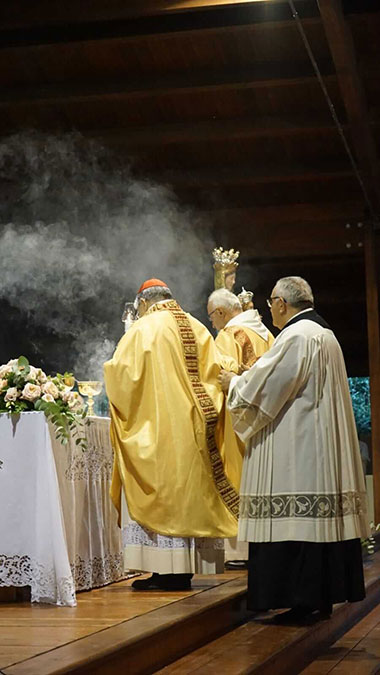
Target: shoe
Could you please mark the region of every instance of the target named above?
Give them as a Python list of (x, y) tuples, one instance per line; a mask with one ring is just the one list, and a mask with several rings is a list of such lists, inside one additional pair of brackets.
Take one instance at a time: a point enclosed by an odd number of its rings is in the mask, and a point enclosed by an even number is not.
[(148, 590), (155, 590), (160, 589), (158, 582), (159, 575), (157, 573), (153, 573), (150, 577), (142, 579), (138, 579), (132, 582), (131, 587), (135, 590), (143, 591)]
[(317, 617), (316, 610), (310, 607), (306, 607), (299, 606), (290, 609), (277, 615), (271, 619), (271, 623), (278, 625), (301, 625), (309, 623), (314, 621)]
[(247, 570), (248, 568), (248, 561), (246, 560), (231, 560), (225, 562), (225, 568), (229, 570)]
[(138, 579), (131, 583), (131, 587), (135, 590), (141, 591), (152, 590), (175, 591), (191, 590), (191, 582), (192, 574), (169, 574), (161, 575), (157, 573), (153, 573), (152, 576), (144, 579)]
[[(167, 591), (180, 591), (191, 590), (191, 579), (177, 579), (173, 578), (168, 580), (160, 580), (160, 589)], [(173, 575), (174, 578), (178, 575)], [(182, 576), (181, 574), (177, 576)]]

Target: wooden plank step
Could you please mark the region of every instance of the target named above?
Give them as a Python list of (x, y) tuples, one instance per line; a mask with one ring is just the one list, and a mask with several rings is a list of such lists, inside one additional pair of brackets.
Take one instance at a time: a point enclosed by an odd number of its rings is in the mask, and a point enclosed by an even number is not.
[[(380, 601), (380, 552), (366, 560), (365, 573), (367, 598), (359, 603), (336, 605), (331, 618), (305, 626), (278, 625), (271, 623), (271, 619), (263, 615), (255, 617), (221, 637), (200, 648), (158, 671), (162, 675), (167, 675), (196, 673), (198, 675), (245, 675), (251, 673), (263, 675), (293, 675), (301, 671), (324, 649), (359, 621)], [(375, 653), (380, 655), (380, 641)], [(374, 626), (373, 631), (380, 630), (379, 626)], [(320, 675), (328, 671), (315, 671)], [(368, 649), (373, 645), (369, 638)]]
[(380, 606), (377, 606), (363, 619), (324, 652), (314, 661), (302, 671), (302, 675), (352, 675), (369, 675), (380, 671)]
[(129, 675), (141, 675), (145, 673), (151, 673), (205, 643), (230, 630), (247, 618), (246, 603), (246, 574), (229, 580), (227, 574), (225, 582), (136, 617), (96, 632), (76, 640), (1, 669), (1, 675), (61, 675), (66, 672), (81, 675), (107, 675), (125, 671)]

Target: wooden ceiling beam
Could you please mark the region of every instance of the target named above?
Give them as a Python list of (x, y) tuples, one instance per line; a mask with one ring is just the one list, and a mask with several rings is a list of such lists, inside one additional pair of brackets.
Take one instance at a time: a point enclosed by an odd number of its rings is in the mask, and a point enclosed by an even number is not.
[[(286, 258), (325, 256), (355, 256), (359, 254), (363, 255), (364, 227), (356, 225), (364, 220), (363, 205), (357, 202), (323, 204), (319, 203), (297, 204), (262, 207), (220, 209), (201, 211), (201, 220), (213, 223), (215, 233), (223, 233), (223, 245), (227, 247), (232, 246), (244, 252), (245, 258), (257, 258), (262, 262), (267, 259), (272, 260)], [(350, 222), (350, 228), (346, 227)]]
[[(59, 48), (63, 50), (91, 46), (106, 48), (112, 46), (146, 45), (148, 39), (150, 45), (181, 39), (211, 38), (220, 35), (233, 36), (248, 35), (252, 37), (266, 37), (271, 40), (280, 40), (280, 34), (289, 36), (294, 39), (296, 35), (296, 27), (290, 13), (287, 19), (268, 20), (256, 23), (250, 11), (244, 20), (236, 21), (228, 14), (218, 18), (215, 14), (205, 16), (203, 13), (189, 13), (184, 23), (179, 15), (173, 15), (169, 21), (155, 16), (150, 19), (142, 17), (136, 20), (98, 22), (92, 22), (83, 26), (70, 25), (47, 27), (43, 22), (41, 28), (26, 27), (22, 30), (10, 31), (2, 30), (5, 23), (0, 21), (1, 54), (11, 55), (13, 49), (17, 48), (19, 55), (24, 56), (42, 49), (44, 54)], [(303, 15), (303, 23), (310, 32), (319, 34), (325, 43), (322, 23), (319, 14), (315, 11), (311, 17)]]
[(279, 163), (275, 166), (261, 162), (257, 167), (253, 164), (245, 164), (238, 167), (229, 167), (211, 166), (204, 169), (184, 171), (175, 170), (161, 171), (156, 175), (152, 174), (151, 178), (178, 188), (208, 188), (212, 186), (228, 185), (229, 186), (264, 185), (288, 182), (293, 181), (297, 183), (326, 182), (349, 178), (353, 177), (353, 172), (347, 164), (338, 163), (334, 164), (330, 161), (318, 166), (309, 166), (305, 164), (298, 166), (296, 162), (286, 165)]
[[(232, 222), (234, 226), (239, 223), (242, 227), (242, 231), (250, 240), (252, 233), (261, 231), (264, 236), (268, 233), (268, 227), (272, 235), (279, 227), (282, 233), (281, 237), (284, 241), (288, 236), (287, 226), (291, 226), (303, 233), (303, 238), (307, 239), (309, 245), (313, 246), (312, 227), (319, 224), (327, 229), (333, 226), (343, 232), (347, 222), (353, 225), (364, 220), (365, 207), (362, 201), (347, 201), (343, 203), (330, 202), (326, 203), (306, 203), (284, 204), (274, 206), (252, 207), (212, 208), (203, 210), (203, 214), (212, 217), (213, 222), (219, 222), (224, 224), (228, 231), (228, 224)], [(349, 237), (354, 237), (350, 228)], [(252, 232), (248, 231), (252, 227)]]
[(250, 229), (250, 237), (240, 238), (236, 233), (237, 223), (232, 223), (233, 235), (231, 239), (233, 245), (244, 251), (246, 255), (259, 258), (263, 262), (267, 260), (273, 261), (291, 257), (295, 262), (297, 258), (313, 257), (318, 258), (326, 254), (337, 255), (345, 254), (348, 260), (351, 256), (356, 257), (357, 252), (364, 249), (355, 247), (346, 250), (346, 242), (341, 238), (339, 226), (334, 223), (311, 225), (305, 238), (305, 229), (298, 226), (287, 226), (287, 233), (285, 239), (283, 229), (279, 227), (276, 231), (271, 229), (265, 236), (262, 232), (258, 233), (254, 227)]
[(313, 119), (298, 118), (293, 116), (286, 118), (271, 117), (248, 119), (216, 120), (187, 123), (158, 125), (153, 127), (141, 127), (94, 130), (81, 129), (82, 135), (98, 138), (110, 145), (125, 146), (132, 148), (152, 147), (168, 144), (222, 141), (227, 139), (231, 140), (292, 137), (309, 136), (316, 134), (331, 136), (336, 136), (335, 126), (331, 123), (322, 124), (319, 118)]
[[(286, 88), (316, 85), (315, 76), (310, 71), (310, 63), (298, 63), (293, 61), (288, 63), (258, 63), (250, 70), (236, 70), (232, 73), (217, 73), (213, 72), (196, 74), (190, 77), (186, 74), (149, 80), (140, 79), (134, 82), (127, 77), (114, 81), (67, 83), (21, 86), (3, 89), (0, 106), (25, 105), (41, 105), (49, 103), (64, 103), (70, 101), (84, 101), (96, 99), (108, 100), (121, 99), (143, 99), (147, 97), (187, 93), (234, 91)], [(326, 61), (321, 68), (328, 86), (336, 84), (336, 74), (331, 72), (330, 62)]]
[(335, 66), (342, 97), (344, 102), (352, 140), (363, 180), (377, 217), (380, 213), (380, 171), (376, 145), (371, 128), (363, 85), (359, 73), (352, 36), (343, 12), (341, 0), (319, 0), (319, 7), (331, 53)]
[[(276, 13), (282, 18), (290, 15), (287, 5), (287, 0), (127, 0), (108, 0), (106, 4), (103, 0), (83, 0), (79, 3), (75, 0), (66, 0), (64, 4), (59, 0), (39, 0), (38, 3), (30, 0), (12, 0), (12, 2), (2, 4), (0, 8), (0, 23), (4, 28), (13, 29), (44, 25), (53, 25), (57, 26), (68, 23), (81, 24), (85, 21), (93, 22), (128, 19), (138, 17), (181, 15), (190, 13), (230, 11), (239, 16), (244, 11), (253, 14), (262, 14), (264, 19)], [(348, 9), (351, 13), (376, 11), (378, 7), (377, 0), (350, 0)], [(310, 15), (315, 9), (315, 0), (295, 0), (302, 16)]]
[[(355, 255), (346, 256), (345, 251), (339, 255), (331, 254), (327, 253), (316, 258), (306, 256), (302, 263), (305, 269), (310, 271), (311, 275), (318, 275), (321, 268), (330, 269), (330, 277), (333, 284), (339, 286), (346, 283), (344, 276), (344, 270), (349, 268), (350, 274), (349, 274), (351, 281), (353, 277), (350, 270), (355, 269), (362, 275), (362, 287), (364, 292), (364, 264), (363, 251), (357, 251)], [(263, 269), (264, 277), (270, 273), (280, 274), (284, 263), (283, 260), (273, 260), (275, 261), (262, 260), (253, 256), (247, 256), (245, 251), (242, 251), (240, 258), (241, 266), (247, 264), (252, 267), (258, 267)], [(300, 266), (300, 260), (288, 256), (287, 260), (290, 266), (294, 261)], [(230, 242), (222, 243), (225, 247), (230, 245)], [(351, 267), (355, 264), (355, 268)], [(333, 302), (333, 295), (331, 297)]]
[[(28, 27), (46, 25), (60, 26), (69, 22), (73, 24), (82, 24), (87, 21), (95, 22), (123, 20), (154, 16), (159, 17), (169, 16), (173, 14), (184, 15), (188, 13), (215, 12), (225, 11), (234, 12), (237, 21), (242, 13), (260, 14), (271, 15), (279, 8), (281, 17), (291, 17), (286, 0), (127, 0), (110, 0), (106, 3), (102, 0), (81, 0), (81, 4), (74, 0), (68, 0), (63, 4), (58, 0), (40, 0), (36, 3), (25, 0), (14, 0), (0, 8), (0, 23), (3, 29), (18, 29)], [(312, 13), (315, 3), (311, 0), (297, 0), (298, 5), (301, 5), (304, 12)]]

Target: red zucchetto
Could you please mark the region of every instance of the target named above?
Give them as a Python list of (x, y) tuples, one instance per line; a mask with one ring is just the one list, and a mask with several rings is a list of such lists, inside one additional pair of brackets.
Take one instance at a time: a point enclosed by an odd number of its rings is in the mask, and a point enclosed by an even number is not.
[(153, 279), (146, 280), (140, 287), (138, 291), (138, 294), (147, 289), (152, 287), (159, 286), (166, 288), (168, 288), (167, 284), (160, 280), (155, 278), (151, 278)]

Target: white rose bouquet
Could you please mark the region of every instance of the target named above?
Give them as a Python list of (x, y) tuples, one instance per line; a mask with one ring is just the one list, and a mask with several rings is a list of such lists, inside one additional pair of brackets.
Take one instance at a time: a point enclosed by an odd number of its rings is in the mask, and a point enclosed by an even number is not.
[(70, 434), (75, 438), (75, 443), (85, 449), (87, 444), (84, 436), (79, 434), (79, 430), (83, 425), (83, 420), (86, 415), (83, 400), (79, 394), (70, 390), (75, 381), (71, 373), (57, 374), (53, 376), (47, 376), (42, 370), (31, 365), (26, 357), (22, 356), (18, 359), (10, 360), (7, 364), (0, 366), (0, 413), (17, 414), (27, 411), (42, 411), (55, 427), (56, 437), (65, 445), (68, 441)]

